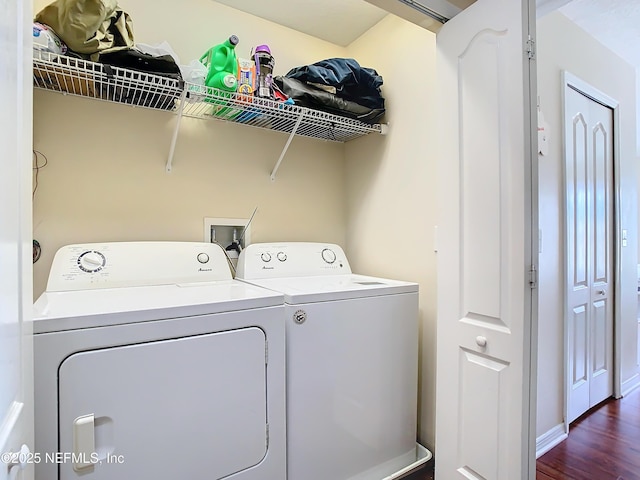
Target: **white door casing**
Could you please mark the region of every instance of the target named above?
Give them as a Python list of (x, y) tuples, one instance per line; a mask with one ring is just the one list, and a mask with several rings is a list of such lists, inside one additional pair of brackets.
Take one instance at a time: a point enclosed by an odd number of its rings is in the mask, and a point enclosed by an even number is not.
[(436, 436), (436, 478), (506, 480), (534, 478), (534, 426), (531, 402), (534, 397), (535, 337), (533, 326), (534, 291), (530, 284), (530, 271), (537, 263), (533, 224), (537, 219), (533, 186), (537, 180), (533, 156), (535, 97), (535, 71), (527, 52), (527, 40), (535, 24), (534, 6), (525, 1), (501, 0), (480, 0), (445, 24), (437, 37), (438, 71), (442, 142), (439, 166), (438, 285)]
[(31, 41), (32, 4), (21, 0), (0, 0), (0, 48), (3, 52), (0, 56), (0, 115), (0, 165), (2, 172), (0, 176), (0, 480), (33, 477), (33, 469), (28, 465), (22, 473), (18, 467), (11, 468), (5, 461), (17, 459), (7, 453), (19, 451), (22, 444), (33, 447), (33, 380), (31, 324), (30, 320), (32, 300), (31, 249), (31, 163), (32, 133)]
[(614, 275), (614, 200), (613, 196), (614, 140), (614, 109), (617, 103), (569, 74), (565, 74), (564, 103), (566, 206), (566, 295), (567, 423), (571, 422), (589, 409), (613, 394), (613, 371)]

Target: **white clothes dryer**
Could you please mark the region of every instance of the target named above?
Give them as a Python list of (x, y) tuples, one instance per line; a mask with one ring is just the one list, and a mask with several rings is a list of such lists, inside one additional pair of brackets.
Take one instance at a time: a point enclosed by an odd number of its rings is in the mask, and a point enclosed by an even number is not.
[(380, 480), (384, 478), (397, 478), (409, 468), (425, 462), (427, 453), (417, 454), (418, 308), (418, 284), (352, 274), (344, 251), (338, 245), (313, 243), (251, 244), (240, 254), (236, 278), (284, 294), (285, 300), (287, 367), (287, 472), (289, 480)]
[(223, 250), (215, 244), (170, 242), (125, 242), (66, 246), (56, 253), (46, 291), (34, 304), (35, 448), (40, 460), (36, 467), (36, 480), (107, 480), (140, 479), (169, 480), (184, 479), (281, 480), (286, 478), (284, 316), (282, 295), (233, 280)]

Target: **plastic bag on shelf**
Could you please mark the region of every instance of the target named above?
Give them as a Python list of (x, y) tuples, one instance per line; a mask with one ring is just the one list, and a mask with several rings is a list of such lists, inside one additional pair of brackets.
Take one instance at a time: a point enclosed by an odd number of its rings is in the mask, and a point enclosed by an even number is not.
[(180, 60), (176, 52), (172, 48), (170, 44), (166, 40), (161, 43), (156, 45), (152, 45), (140, 43), (136, 43), (134, 48), (144, 53), (154, 56), (158, 57), (166, 55), (170, 55), (174, 60), (176, 64), (180, 65)]
[(204, 85), (204, 83), (208, 70), (200, 61), (196, 60), (192, 60), (189, 64), (185, 65), (179, 65), (182, 72), (183, 79), (187, 82), (198, 85)]
[(33, 27), (33, 44), (34, 50), (48, 52), (59, 55), (64, 55), (67, 51), (67, 47), (49, 26), (42, 24), (38, 22), (34, 22)]

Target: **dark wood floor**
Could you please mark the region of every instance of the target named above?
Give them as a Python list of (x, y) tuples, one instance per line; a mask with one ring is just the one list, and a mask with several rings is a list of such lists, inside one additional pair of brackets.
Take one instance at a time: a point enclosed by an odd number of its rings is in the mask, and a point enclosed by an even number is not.
[(537, 480), (640, 480), (640, 390), (637, 390), (620, 400), (609, 400), (591, 410), (571, 424), (568, 439), (538, 459), (537, 464)]

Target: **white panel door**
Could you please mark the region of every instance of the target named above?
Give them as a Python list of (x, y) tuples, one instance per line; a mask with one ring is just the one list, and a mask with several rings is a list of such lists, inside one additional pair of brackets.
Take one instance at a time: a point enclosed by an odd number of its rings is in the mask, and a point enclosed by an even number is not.
[(529, 272), (535, 261), (532, 251), (532, 222), (536, 215), (532, 205), (532, 184), (533, 180), (531, 139), (533, 135), (531, 118), (534, 78), (526, 49), (531, 13), (528, 1), (504, 0), (480, 0), (443, 26), (437, 37), (438, 69), (440, 89), (443, 146), (439, 165), (440, 199), (438, 274), (436, 477), (449, 480), (458, 479), (508, 480), (534, 478), (533, 446), (530, 413), (532, 291)]
[[(0, 88), (0, 201), (0, 453), (15, 452), (24, 444), (33, 448), (33, 388), (32, 347), (30, 315), (32, 298), (31, 275), (31, 143), (32, 118), (31, 97), (31, 3), (20, 0), (0, 0)], [(18, 467), (8, 468), (5, 460), (17, 460), (3, 455), (0, 459), (0, 480), (33, 477), (31, 467), (21, 473)], [(23, 460), (33, 459), (27, 455)]]
[(613, 208), (612, 186), (613, 182), (613, 110), (593, 100), (567, 85), (565, 89), (565, 119), (567, 202), (567, 281), (568, 383), (568, 421), (571, 422), (590, 408), (612, 395), (613, 391)]

